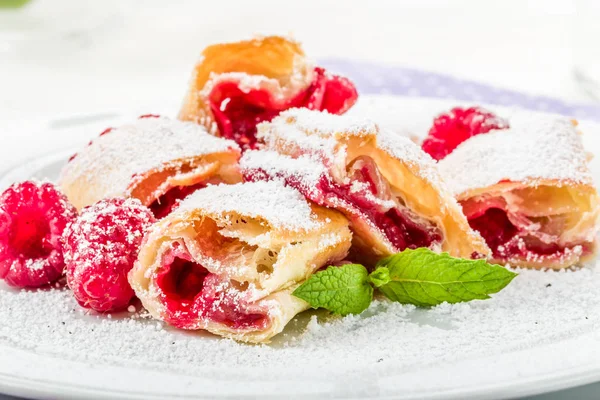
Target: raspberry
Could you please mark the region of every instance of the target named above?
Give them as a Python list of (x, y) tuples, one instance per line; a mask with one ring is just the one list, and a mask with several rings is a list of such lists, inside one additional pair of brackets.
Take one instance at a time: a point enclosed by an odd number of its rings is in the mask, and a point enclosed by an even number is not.
[(347, 78), (341, 76), (329, 74), (325, 69), (316, 66), (315, 71), (315, 78), (311, 86), (308, 90), (310, 94), (304, 106), (308, 108), (340, 115), (344, 113), (354, 105), (358, 97), (358, 93), (353, 83)]
[(39, 287), (53, 282), (62, 276), (64, 269), (63, 246), (60, 239), (66, 225), (77, 217), (77, 212), (67, 199), (53, 184), (44, 182), (28, 181), (13, 185), (0, 195), (0, 279), (4, 279), (9, 285), (17, 287)]
[(77, 220), (68, 226), (63, 235), (65, 255), (67, 282), (78, 302), (83, 306), (101, 312), (116, 311), (126, 308), (135, 294), (127, 281), (127, 275), (135, 261), (145, 232), (154, 221), (153, 214), (136, 199), (118, 199), (106, 199), (83, 209)]
[(482, 108), (476, 107), (467, 108), (467, 109), (457, 107), (452, 109), (449, 113), (442, 114), (435, 118), (433, 125), (422, 144), (422, 149), (429, 154), (436, 160), (442, 159), (449, 154), (459, 145), (471, 137), (480, 134), (488, 132), (495, 129), (507, 129), (509, 126), (507, 121)]

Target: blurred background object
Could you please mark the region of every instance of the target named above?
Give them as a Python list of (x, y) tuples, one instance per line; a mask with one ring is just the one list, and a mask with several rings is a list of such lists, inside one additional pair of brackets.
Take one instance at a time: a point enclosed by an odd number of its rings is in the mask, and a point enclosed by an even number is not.
[(31, 0), (0, 0), (0, 8), (17, 8), (22, 6)]
[[(321, 59), (333, 57), (367, 60), (439, 72), (483, 82), (503, 88), (556, 97), (571, 101), (590, 101), (573, 76), (573, 48), (597, 48), (597, 36), (576, 34), (572, 24), (578, 27), (575, 0), (395, 0), (364, 1), (360, 0), (305, 0), (301, 1), (243, 0), (202, 1), (182, 0), (147, 0), (143, 2), (132, 0), (31, 0), (21, 8), (0, 8), (0, 117), (23, 117), (33, 112), (48, 115), (118, 109), (136, 104), (151, 107), (161, 106), (178, 107), (193, 64), (203, 47), (210, 43), (237, 39), (255, 34), (291, 34), (303, 43), (308, 56)], [(578, 68), (586, 61), (578, 58)]]
[(600, 1), (596, 0), (576, 0), (576, 18), (574, 26), (574, 31), (573, 44), (575, 64), (575, 75), (584, 90), (591, 96), (597, 100), (600, 100), (600, 45), (598, 42), (600, 39)]

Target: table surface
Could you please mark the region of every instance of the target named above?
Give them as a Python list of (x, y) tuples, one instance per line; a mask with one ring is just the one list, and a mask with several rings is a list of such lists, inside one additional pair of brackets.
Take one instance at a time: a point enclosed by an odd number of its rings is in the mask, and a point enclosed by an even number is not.
[[(596, 37), (577, 35), (580, 7), (586, 0), (507, 0), (500, 2), (469, 0), (392, 0), (366, 1), (307, 0), (282, 3), (274, 0), (223, 0), (216, 2), (146, 0), (142, 6), (133, 0), (78, 1), (58, 0), (36, 0), (21, 10), (0, 10), (0, 145), (0, 170), (20, 159), (47, 152), (53, 141), (36, 137), (34, 132), (41, 127), (41, 121), (92, 112), (109, 113), (118, 110), (155, 110), (167, 106), (176, 109), (186, 88), (192, 65), (206, 44), (262, 34), (290, 34), (303, 43), (306, 53), (313, 58), (343, 57), (440, 72), (530, 94), (549, 96), (572, 102), (591, 102), (572, 77), (579, 49), (594, 48)], [(600, 383), (579, 388), (530, 398), (537, 400), (551, 400), (567, 398), (592, 399), (600, 397)], [(17, 125), (20, 132), (31, 131), (31, 136), (14, 135)], [(0, 400), (15, 399), (0, 395)]]

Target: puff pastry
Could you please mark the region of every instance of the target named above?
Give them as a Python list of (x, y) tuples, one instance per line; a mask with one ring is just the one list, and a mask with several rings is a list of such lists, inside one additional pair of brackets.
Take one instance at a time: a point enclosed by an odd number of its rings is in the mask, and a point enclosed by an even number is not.
[(466, 258), (488, 256), (489, 249), (481, 237), (470, 228), (456, 201), (441, 180), (434, 161), (406, 137), (383, 130), (370, 121), (303, 109), (292, 109), (282, 113), (271, 122), (259, 124), (258, 135), (265, 143), (266, 151), (247, 151), (239, 163), (247, 180), (281, 179), (304, 194), (312, 202), (342, 211), (349, 220), (354, 234), (353, 257), (371, 266), (379, 259), (408, 248), (427, 247), (437, 251), (445, 251), (454, 256)]
[(218, 44), (207, 47), (203, 52), (201, 61), (195, 66), (189, 90), (179, 115), (182, 120), (193, 121), (204, 125), (213, 133), (236, 141), (243, 149), (255, 147), (257, 143), (255, 135), (257, 122), (270, 120), (281, 111), (293, 107), (304, 107), (341, 114), (348, 110), (355, 102), (358, 96), (353, 84), (346, 78), (327, 73), (323, 68), (317, 67), (307, 60), (299, 44), (283, 37), (272, 36), (231, 43)]
[(471, 226), (480, 232), (491, 248), (496, 261), (525, 267), (558, 269), (589, 260), (596, 251), (596, 238), (598, 230), (599, 200), (587, 163), (586, 155), (574, 121), (552, 117), (528, 117), (516, 115), (510, 121), (511, 128), (492, 132), (472, 137), (460, 145), (439, 163), (439, 167), (461, 204)]
[(257, 343), (267, 341), (282, 330), (294, 315), (308, 308), (307, 304), (291, 294), (296, 287), (318, 269), (343, 259), (347, 255), (351, 242), (351, 234), (345, 217), (335, 211), (309, 204), (298, 192), (277, 182), (257, 182), (232, 185), (215, 185), (197, 191), (182, 202), (178, 209), (155, 225), (147, 235), (142, 245), (137, 263), (129, 274), (129, 282), (147, 310), (154, 316), (179, 328), (196, 330), (202, 329), (241, 341)]
[(178, 200), (209, 183), (236, 183), (242, 181), (238, 164), (240, 149), (234, 142), (209, 135), (204, 128), (193, 123), (154, 116), (145, 116), (129, 124), (107, 130), (69, 161), (61, 173), (60, 186), (71, 202), (79, 209), (108, 197), (133, 197), (138, 199), (145, 205), (150, 207), (157, 217), (162, 217), (170, 212)]

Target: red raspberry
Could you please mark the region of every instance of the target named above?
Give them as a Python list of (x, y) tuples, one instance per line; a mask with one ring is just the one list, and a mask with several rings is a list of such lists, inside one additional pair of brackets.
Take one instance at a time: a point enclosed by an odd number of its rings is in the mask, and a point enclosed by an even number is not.
[(62, 276), (64, 270), (63, 247), (61, 240), (61, 236), (66, 225), (77, 217), (77, 212), (67, 199), (53, 184), (30, 181), (13, 185), (0, 195), (0, 279), (4, 279), (9, 285), (17, 287), (39, 287), (53, 282)]
[(136, 260), (145, 231), (154, 221), (153, 214), (136, 199), (106, 199), (83, 209), (78, 219), (68, 226), (64, 233), (65, 255), (67, 282), (78, 302), (83, 306), (100, 312), (115, 311), (125, 308), (133, 297), (134, 293), (127, 280), (127, 275)]
[(427, 137), (422, 144), (422, 149), (429, 154), (436, 160), (442, 159), (449, 154), (459, 145), (471, 137), (480, 134), (488, 132), (495, 129), (507, 129), (509, 126), (507, 121), (482, 108), (476, 107), (467, 108), (467, 109), (457, 107), (452, 109), (449, 113), (440, 115), (436, 117)]

